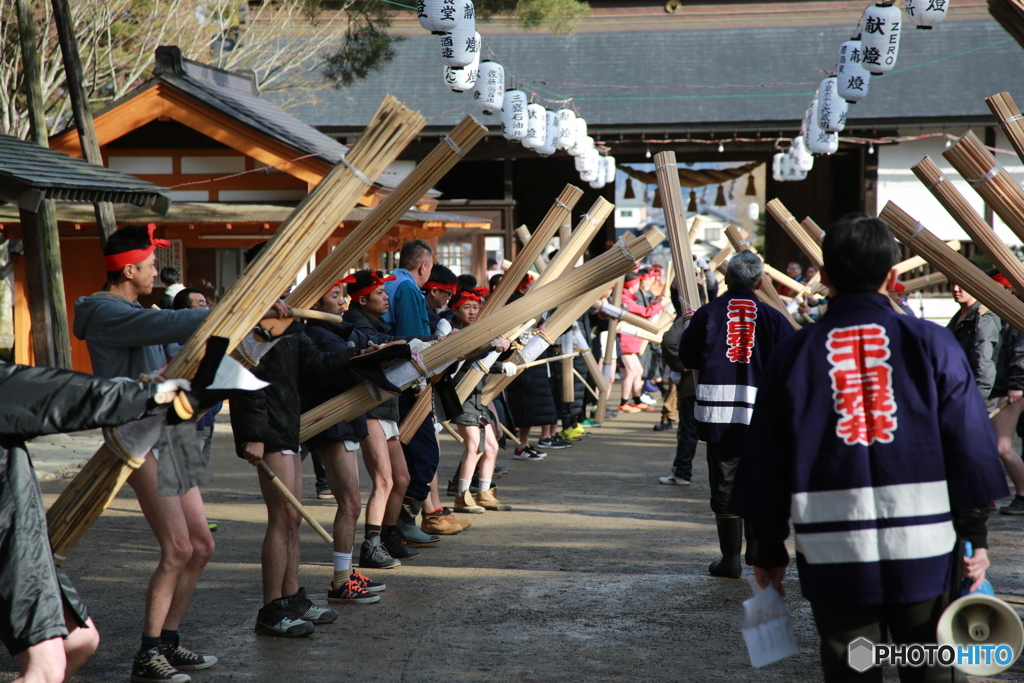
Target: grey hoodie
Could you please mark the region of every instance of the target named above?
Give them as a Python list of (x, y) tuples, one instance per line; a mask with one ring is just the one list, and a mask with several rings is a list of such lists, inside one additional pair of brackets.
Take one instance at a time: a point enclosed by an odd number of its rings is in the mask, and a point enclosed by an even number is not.
[(106, 292), (99, 292), (88, 297), (80, 297), (75, 305), (74, 335), (80, 339), (86, 341), (95, 375), (109, 378), (122, 377), (136, 379), (142, 374), (151, 374), (164, 368), (167, 363), (167, 355), (163, 346), (172, 343), (184, 343), (203, 321), (210, 311), (203, 309), (165, 310), (143, 308), (138, 302), (130, 302), (122, 295)]

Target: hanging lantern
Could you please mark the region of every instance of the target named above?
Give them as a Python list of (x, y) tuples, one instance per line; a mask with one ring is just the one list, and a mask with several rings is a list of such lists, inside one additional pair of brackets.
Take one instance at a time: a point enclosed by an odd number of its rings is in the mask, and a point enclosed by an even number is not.
[(861, 64), (872, 74), (883, 74), (892, 70), (895, 66), (898, 54), (902, 21), (901, 10), (890, 3), (886, 4), (879, 4), (867, 8), (864, 13), (861, 26), (861, 41), (863, 49)]
[(606, 184), (602, 177), (600, 180), (594, 181), (589, 182), (589, 186), (594, 189), (602, 189)]
[(536, 150), (538, 154), (545, 157), (555, 153), (557, 146), (557, 142), (560, 129), (558, 115), (555, 111), (549, 110), (545, 110), (545, 117), (546, 121), (545, 130), (545, 140), (541, 147)]
[(578, 173), (582, 173), (586, 171), (587, 158), (587, 154), (579, 154), (574, 157), (574, 168)]
[(837, 79), (838, 93), (848, 102), (855, 103), (867, 96), (871, 73), (862, 66), (863, 48), (859, 36), (843, 43), (840, 50), (837, 72)]
[(526, 134), (526, 116), (527, 96), (523, 91), (516, 89), (505, 90), (501, 111), (502, 115), (502, 135), (509, 140), (522, 140)]
[(602, 157), (602, 161), (604, 174), (604, 180), (605, 184), (609, 184), (615, 182), (616, 172), (616, 159), (611, 155)]
[(556, 148), (566, 150), (572, 148), (575, 143), (575, 134), (576, 130), (575, 126), (576, 114), (570, 109), (564, 108), (557, 111), (558, 119), (558, 137), (556, 143)]
[(818, 110), (818, 126), (824, 130), (833, 133), (842, 131), (845, 127), (848, 103), (839, 95), (837, 87), (837, 78), (833, 76), (822, 80), (819, 87)]
[(462, 0), (417, 0), (417, 6), (420, 25), (435, 34), (450, 31), (458, 25), (462, 16), (461, 10), (463, 6)]
[(475, 29), (475, 10), (471, 0), (463, 0), (464, 6), (461, 21), (452, 29), (439, 35), (438, 40), (439, 52), (443, 63), (452, 67), (464, 67), (472, 64), (474, 58), (478, 56), (480, 48), (480, 38)]
[(572, 147), (566, 148), (570, 155), (577, 156), (586, 150), (587, 126), (585, 119), (581, 117), (576, 117), (574, 121), (575, 132), (573, 137), (574, 143)]
[(795, 137), (788, 152), (797, 171), (808, 172), (813, 168), (814, 159), (812, 154), (808, 150), (805, 143), (805, 139), (802, 135)]
[(773, 179), (778, 182), (784, 182), (804, 180), (806, 177), (806, 172), (799, 171), (793, 165), (793, 160), (790, 154), (781, 152), (773, 155)]
[(697, 196), (695, 190), (691, 189), (689, 193), (689, 202), (687, 208), (687, 212), (694, 213), (698, 213)]
[(546, 138), (547, 128), (547, 121), (545, 109), (541, 104), (531, 103), (526, 106), (526, 132), (522, 142), (523, 146), (528, 149), (538, 149), (543, 146)]
[(929, 30), (940, 23), (946, 18), (947, 8), (947, 0), (904, 0), (904, 10), (908, 20), (915, 24), (917, 29)]
[(480, 63), (473, 93), (475, 104), (484, 114), (493, 114), (501, 111), (504, 99), (504, 68), (497, 62), (486, 60)]
[[(477, 81), (480, 61), (480, 53), (477, 49), (472, 63), (465, 67), (455, 67), (445, 66), (444, 71), (445, 84), (452, 90), (456, 92), (463, 92), (472, 89)], [(479, 32), (475, 34), (478, 46), (480, 43), (480, 39)]]
[(627, 177), (625, 184), (623, 195), (623, 199), (635, 199), (636, 197), (635, 191), (631, 179)]
[(660, 189), (656, 188), (654, 192), (652, 203), (652, 208), (662, 208), (662, 202), (661, 198)]
[(580, 175), (582, 182), (593, 182), (603, 178), (603, 174), (601, 166), (601, 155), (595, 148), (585, 151), (585, 153), (580, 156), (585, 159), (584, 164), (584, 168)]
[(812, 102), (805, 115), (803, 132), (804, 142), (809, 152), (816, 154), (829, 155), (837, 152), (839, 142), (837, 133), (831, 133), (821, 129), (818, 123), (818, 105), (819, 101), (816, 97)]
[(757, 196), (755, 180), (753, 174), (749, 174), (747, 187), (745, 192), (745, 196)]

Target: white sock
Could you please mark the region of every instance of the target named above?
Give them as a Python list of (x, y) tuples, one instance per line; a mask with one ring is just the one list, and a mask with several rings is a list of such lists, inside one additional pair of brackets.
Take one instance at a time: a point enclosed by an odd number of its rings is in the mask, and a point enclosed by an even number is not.
[(351, 566), (352, 552), (347, 553), (333, 552), (334, 560), (334, 571), (346, 571), (350, 570)]
[(459, 479), (458, 484), (458, 493), (462, 493), (469, 490), (471, 484), (471, 480)]
[(492, 480), (479, 479), (479, 485), (480, 491), (486, 491), (490, 489)]

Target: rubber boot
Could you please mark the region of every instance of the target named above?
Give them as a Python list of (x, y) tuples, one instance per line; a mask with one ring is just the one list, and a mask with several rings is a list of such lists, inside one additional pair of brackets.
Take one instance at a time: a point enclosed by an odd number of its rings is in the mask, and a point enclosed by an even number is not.
[(753, 535), (751, 529), (752, 529), (751, 524), (748, 520), (743, 520), (744, 532), (746, 540), (746, 549), (744, 555), (745, 562), (747, 566), (754, 566), (754, 560), (756, 559), (758, 550), (758, 544)]
[(413, 546), (429, 546), (437, 544), (440, 540), (439, 536), (427, 534), (417, 526), (416, 521), (422, 506), (421, 501), (405, 498), (396, 526), (405, 544)]
[(710, 565), (709, 569), (710, 575), (726, 578), (739, 578), (741, 574), (740, 556), (742, 545), (742, 519), (737, 516), (718, 516), (716, 520), (722, 559)]

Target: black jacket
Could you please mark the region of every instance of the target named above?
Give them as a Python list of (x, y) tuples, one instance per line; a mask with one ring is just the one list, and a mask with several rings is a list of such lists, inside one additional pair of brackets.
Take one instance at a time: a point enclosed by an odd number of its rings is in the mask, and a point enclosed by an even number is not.
[[(341, 352), (350, 347), (349, 340), (352, 335), (353, 327), (352, 323), (337, 323), (318, 320), (309, 320), (306, 324), (306, 333), (314, 342), (320, 350), (329, 353)], [(308, 440), (305, 444), (311, 449), (323, 444), (340, 442), (344, 440), (360, 442), (367, 436), (366, 417), (362, 416), (348, 422), (339, 422)], [(301, 395), (301, 408), (303, 412), (313, 409), (337, 395), (339, 389), (346, 390), (355, 386), (363, 381), (353, 373), (349, 382), (339, 387), (318, 387), (305, 384), (300, 387)]]
[[(349, 337), (358, 345), (365, 349), (366, 340), (376, 343), (386, 343), (395, 339), (389, 324), (380, 319), (374, 319), (364, 313), (358, 307), (349, 307), (343, 315), (343, 320), (353, 326), (350, 335), (355, 334), (355, 338)], [(365, 418), (390, 420), (395, 422), (399, 421), (399, 408), (398, 397), (394, 396), (383, 403), (369, 410), (366, 414)]]
[(237, 453), (241, 457), (244, 444), (248, 442), (263, 442), (266, 453), (286, 450), (299, 451), (299, 438), (301, 414), (300, 386), (331, 386), (339, 391), (353, 380), (349, 368), (349, 358), (359, 354), (358, 350), (347, 347), (336, 352), (326, 353), (320, 350), (303, 330), (277, 341), (251, 372), (259, 378), (270, 383), (268, 387), (231, 400), (231, 421)]
[(954, 334), (967, 357), (982, 396), (987, 399), (992, 392), (996, 377), (996, 360), (999, 354), (1000, 332), (1000, 320), (993, 312), (983, 309), (979, 301), (971, 307), (963, 320), (957, 323), (960, 313), (955, 314), (947, 326)]
[(1010, 325), (1004, 322), (1001, 327), (999, 348), (996, 366), (996, 376), (993, 388), (989, 398), (1002, 398), (1011, 390), (1024, 390), (1024, 336)]

